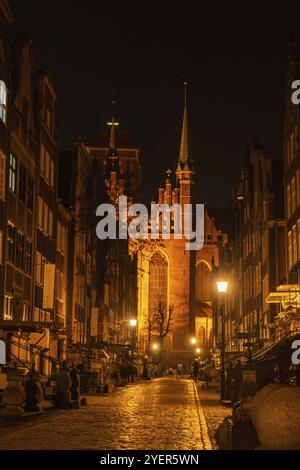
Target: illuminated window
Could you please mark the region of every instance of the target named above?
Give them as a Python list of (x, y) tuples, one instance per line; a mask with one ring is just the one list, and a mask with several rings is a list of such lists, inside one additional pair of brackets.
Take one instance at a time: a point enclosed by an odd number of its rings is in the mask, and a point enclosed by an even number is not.
[(38, 200), (38, 225), (41, 229), (43, 226), (43, 201), (41, 197), (39, 195)]
[(197, 266), (196, 275), (196, 297), (197, 301), (206, 302), (211, 302), (211, 291), (212, 285), (211, 272), (208, 266), (205, 262), (201, 261)]
[(0, 118), (6, 125), (7, 119), (7, 89), (5, 84), (4, 81), (0, 80)]
[(291, 216), (291, 189), (289, 184), (287, 187), (287, 217), (290, 218)]
[(0, 151), (0, 197), (4, 202), (5, 198), (5, 187), (6, 161), (5, 155)]
[(295, 177), (294, 177), (291, 182), (291, 213), (293, 214), (295, 212), (296, 208), (296, 186)]
[(16, 193), (16, 181), (17, 163), (16, 158), (11, 154), (10, 153), (9, 164), (9, 188), (12, 192)]
[(288, 262), (289, 270), (292, 266), (293, 262), (293, 258), (292, 254), (293, 252), (292, 235), (292, 231), (288, 232)]
[(164, 255), (160, 252), (156, 252), (152, 257), (150, 262), (149, 273), (149, 305), (150, 313), (154, 313), (156, 311), (157, 307), (160, 302), (164, 305), (167, 305), (168, 273), (168, 266), (167, 261)]
[(12, 320), (13, 318), (13, 299), (11, 295), (5, 295), (4, 298), (4, 320)]
[(293, 265), (296, 264), (297, 260), (297, 233), (296, 226), (297, 225), (293, 226), (292, 231), (293, 249), (293, 255), (292, 259), (293, 261)]
[(24, 303), (23, 306), (22, 321), (29, 321), (30, 319), (30, 308), (28, 304)]

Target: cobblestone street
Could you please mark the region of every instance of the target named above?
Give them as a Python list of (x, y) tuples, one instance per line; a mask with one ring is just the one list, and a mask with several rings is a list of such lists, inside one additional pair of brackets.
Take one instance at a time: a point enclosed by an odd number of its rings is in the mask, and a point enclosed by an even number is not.
[(91, 449), (114, 450), (138, 449), (151, 450), (175, 450), (179, 449), (194, 450), (211, 449), (211, 443), (209, 438), (204, 414), (197, 397), (194, 384), (191, 380), (170, 378), (163, 378), (128, 386), (107, 397), (88, 397), (88, 405), (78, 410), (58, 411), (49, 412), (40, 423), (33, 423), (13, 429), (0, 428), (0, 449)]

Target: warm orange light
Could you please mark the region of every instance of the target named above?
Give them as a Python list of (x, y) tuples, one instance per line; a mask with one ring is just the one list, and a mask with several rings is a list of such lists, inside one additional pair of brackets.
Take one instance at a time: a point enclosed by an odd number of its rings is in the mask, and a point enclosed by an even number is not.
[(192, 344), (196, 344), (197, 342), (196, 338), (192, 338), (191, 341)]
[(226, 281), (218, 281), (217, 284), (217, 288), (219, 293), (226, 293), (227, 291), (228, 286), (228, 282)]
[(131, 327), (136, 327), (137, 324), (137, 320), (135, 319), (130, 319), (129, 322)]

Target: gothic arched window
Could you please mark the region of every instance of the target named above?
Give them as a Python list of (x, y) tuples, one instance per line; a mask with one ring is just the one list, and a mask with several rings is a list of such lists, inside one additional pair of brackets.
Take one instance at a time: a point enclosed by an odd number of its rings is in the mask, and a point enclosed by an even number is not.
[(196, 297), (197, 301), (206, 302), (211, 302), (211, 291), (212, 285), (211, 272), (208, 266), (204, 261), (199, 261), (201, 262), (197, 265), (196, 278)]
[(150, 313), (154, 312), (160, 302), (165, 305), (167, 305), (168, 291), (168, 265), (166, 257), (159, 251), (154, 253), (151, 259), (149, 269), (149, 309)]

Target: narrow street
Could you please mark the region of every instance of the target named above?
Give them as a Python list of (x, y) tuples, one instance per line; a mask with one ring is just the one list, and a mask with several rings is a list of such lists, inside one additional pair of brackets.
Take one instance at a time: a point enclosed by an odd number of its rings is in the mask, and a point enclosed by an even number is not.
[(75, 449), (130, 450), (134, 449), (155, 450), (196, 450), (211, 449), (211, 445), (208, 435), (204, 415), (197, 398), (192, 380), (171, 378), (164, 378), (129, 386), (107, 397), (88, 397), (88, 405), (78, 410), (58, 411), (48, 412), (41, 422), (7, 430), (0, 428), (0, 449), (28, 449), (32, 450), (43, 449), (59, 449), (68, 450)]

